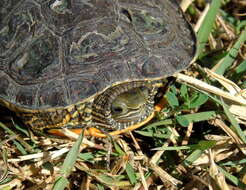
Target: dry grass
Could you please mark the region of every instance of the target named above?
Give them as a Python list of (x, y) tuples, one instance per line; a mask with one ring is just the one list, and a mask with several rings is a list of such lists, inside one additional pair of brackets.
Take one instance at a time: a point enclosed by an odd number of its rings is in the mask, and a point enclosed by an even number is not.
[[(198, 37), (203, 43), (204, 36), (208, 36), (208, 42), (202, 44), (196, 62), (182, 74), (176, 74), (177, 82), (169, 88), (164, 97), (168, 104), (156, 117), (150, 124), (136, 131), (109, 139), (96, 139), (80, 136), (75, 144), (74, 141), (35, 136), (13, 122), (12, 116), (3, 109), (0, 112), (0, 166), (0, 190), (15, 189), (65, 189), (79, 189), (83, 190), (104, 189), (110, 189), (114, 190), (123, 189), (143, 190), (152, 189), (196, 189), (200, 190), (235, 189), (246, 189), (246, 134), (245, 130), (246, 116), (246, 83), (245, 79), (246, 67), (246, 48), (245, 44), (246, 38), (246, 4), (244, 0), (233, 0), (223, 1), (219, 10), (216, 14), (215, 21), (209, 24), (205, 21), (208, 14), (212, 17), (211, 9), (216, 10), (216, 5), (207, 3), (203, 0), (182, 0), (182, 7), (193, 24), (195, 29), (198, 33)], [(210, 27), (211, 24), (212, 32), (202, 29)]]

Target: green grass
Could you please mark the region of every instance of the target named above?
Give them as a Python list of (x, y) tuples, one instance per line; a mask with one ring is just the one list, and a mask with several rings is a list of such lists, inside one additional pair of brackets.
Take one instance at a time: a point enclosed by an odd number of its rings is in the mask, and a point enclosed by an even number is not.
[[(245, 115), (232, 112), (230, 107), (235, 104), (246, 111), (245, 104), (241, 104), (222, 97), (219, 93), (214, 93), (181, 81), (177, 81), (169, 88), (164, 96), (167, 102), (166, 107), (148, 124), (129, 134), (125, 134), (118, 137), (102, 139), (87, 139), (81, 134), (76, 142), (64, 139), (57, 139), (31, 135), (26, 128), (15, 123), (4, 114), (0, 115), (0, 190), (21, 189), (33, 188), (61, 190), (62, 189), (96, 189), (100, 190), (113, 189), (138, 189), (151, 186), (155, 189), (159, 187), (166, 189), (208, 189), (208, 185), (214, 189), (246, 189), (246, 150)], [(208, 76), (204, 68), (208, 68), (224, 77), (230, 81), (227, 85), (234, 83), (241, 90), (245, 89), (246, 58), (246, 25), (245, 16), (239, 14), (244, 1), (213, 0), (197, 32), (198, 42), (198, 51), (196, 63), (192, 65), (183, 73), (218, 88), (228, 92), (225, 86), (219, 83), (215, 77)], [(187, 8), (186, 15), (192, 22), (193, 26), (196, 25), (208, 1), (202, 0), (196, 0)], [(243, 91), (230, 95), (244, 97)], [(88, 145), (81, 145), (82, 141)]]

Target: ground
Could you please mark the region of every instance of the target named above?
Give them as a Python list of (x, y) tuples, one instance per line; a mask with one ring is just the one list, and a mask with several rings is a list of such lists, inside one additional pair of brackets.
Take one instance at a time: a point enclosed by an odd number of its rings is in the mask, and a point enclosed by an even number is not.
[(246, 120), (246, 83), (245, 79), (246, 67), (246, 48), (245, 44), (246, 38), (246, 0), (215, 0), (211, 1), (199, 0), (192, 1), (184, 0), (180, 2), (188, 19), (192, 24), (197, 33), (198, 41), (198, 55), (194, 63), (186, 70), (180, 74), (175, 75), (176, 80), (168, 89), (163, 98), (166, 105), (151, 122), (139, 129), (113, 138), (89, 138), (80, 136), (77, 141), (51, 138), (34, 135), (23, 126), (17, 124), (12, 114), (1, 107), (0, 116), (0, 189), (93, 189), (187, 189), (246, 189), (246, 130), (245, 126)]

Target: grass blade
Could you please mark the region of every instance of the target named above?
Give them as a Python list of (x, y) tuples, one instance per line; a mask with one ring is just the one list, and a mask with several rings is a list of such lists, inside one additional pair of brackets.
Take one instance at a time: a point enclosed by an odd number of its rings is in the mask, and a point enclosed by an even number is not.
[(180, 121), (181, 119), (181, 117), (185, 119), (190, 123), (193, 122), (197, 122), (211, 119), (215, 117), (216, 116), (216, 112), (214, 111), (206, 111), (208, 112), (203, 112), (191, 114), (181, 115), (176, 117), (177, 119), (178, 117)]
[(241, 34), (237, 41), (234, 45), (229, 51), (225, 57), (214, 67), (215, 72), (218, 74), (223, 75), (225, 72), (233, 63), (238, 54), (238, 50), (239, 50), (241, 46), (246, 40), (246, 30), (244, 30)]
[(136, 184), (137, 182), (136, 175), (132, 166), (128, 163), (126, 165), (126, 171), (131, 183), (132, 184)]
[(57, 179), (53, 187), (53, 190), (60, 190), (65, 189), (65, 188), (69, 182), (67, 182), (69, 181), (65, 178), (69, 176), (72, 171), (73, 168), (77, 158), (79, 154), (79, 149), (83, 139), (83, 131), (79, 136), (77, 140), (74, 144), (71, 149), (68, 153), (63, 163), (62, 167), (60, 171), (61, 176)]
[(208, 40), (209, 35), (212, 30), (216, 16), (219, 10), (221, 3), (221, 1), (219, 0), (213, 0), (211, 4), (210, 8), (199, 30), (197, 35), (198, 41), (198, 55), (199, 59), (202, 58), (202, 52)]

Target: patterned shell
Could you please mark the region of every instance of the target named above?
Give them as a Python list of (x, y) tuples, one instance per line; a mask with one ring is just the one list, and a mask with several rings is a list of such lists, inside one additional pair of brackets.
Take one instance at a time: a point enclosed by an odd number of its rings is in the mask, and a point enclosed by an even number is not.
[(0, 7), (0, 99), (18, 106), (29, 109), (43, 109), (55, 107), (62, 107), (79, 102), (85, 101), (109, 87), (126, 81), (147, 80), (153, 80), (163, 78), (183, 69), (190, 63), (194, 56), (196, 48), (196, 42), (194, 34), (175, 0), (45, 0), (1, 0)]

